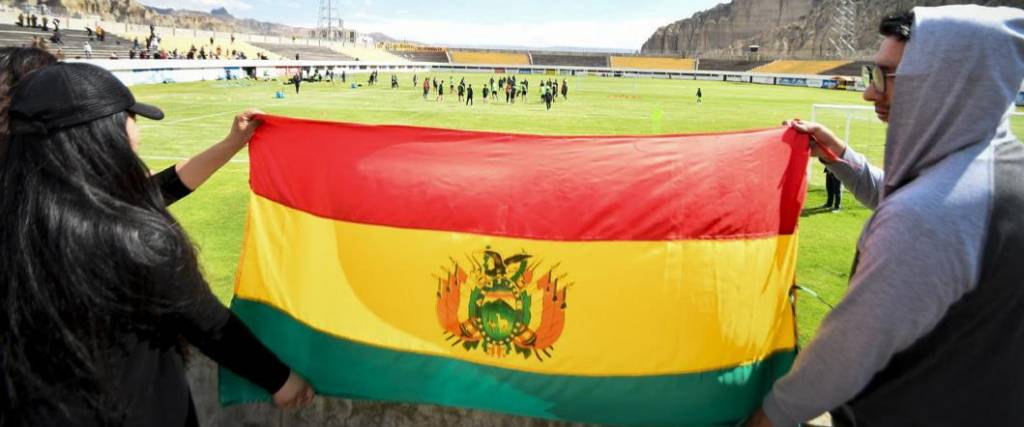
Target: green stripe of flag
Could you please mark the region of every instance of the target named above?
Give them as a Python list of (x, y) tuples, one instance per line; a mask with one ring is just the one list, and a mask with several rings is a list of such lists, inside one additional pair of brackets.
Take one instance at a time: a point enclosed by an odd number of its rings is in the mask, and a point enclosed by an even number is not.
[[(775, 380), (789, 370), (795, 356), (795, 351), (779, 352), (760, 362), (731, 368), (700, 373), (628, 377), (592, 377), (540, 374), (487, 366), (444, 357), (402, 352), (357, 343), (316, 331), (271, 306), (235, 298), (231, 308), (282, 360), (310, 381), (320, 394), (350, 398), (434, 404), (470, 408), (558, 420), (623, 425), (731, 425), (743, 419), (757, 407)], [(225, 405), (269, 400), (265, 391), (222, 368), (220, 378), (221, 403)]]

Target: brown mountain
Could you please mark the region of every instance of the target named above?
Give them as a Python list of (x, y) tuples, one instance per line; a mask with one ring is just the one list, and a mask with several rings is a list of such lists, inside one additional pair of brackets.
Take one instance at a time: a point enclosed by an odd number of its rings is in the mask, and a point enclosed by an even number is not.
[[(974, 1), (928, 0), (862, 0), (854, 2), (854, 8), (847, 14), (840, 12), (841, 5), (848, 2), (837, 0), (733, 0), (727, 4), (723, 4), (660, 28), (645, 42), (641, 50), (642, 54), (713, 58), (733, 58), (745, 56), (748, 45), (759, 45), (762, 58), (783, 58), (870, 57), (880, 41), (877, 31), (879, 20), (886, 15), (917, 6), (931, 6), (970, 3), (1024, 7), (1024, 0)], [(852, 46), (855, 52), (835, 47), (842, 27), (839, 23), (845, 15), (851, 18)]]

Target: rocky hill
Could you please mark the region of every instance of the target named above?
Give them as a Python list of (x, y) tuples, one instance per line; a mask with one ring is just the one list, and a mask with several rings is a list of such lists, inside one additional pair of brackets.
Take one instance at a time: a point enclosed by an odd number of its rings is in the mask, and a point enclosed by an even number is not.
[(838, 38), (840, 14), (838, 10), (841, 0), (733, 0), (727, 4), (723, 4), (660, 28), (645, 42), (641, 50), (642, 54), (713, 58), (730, 58), (745, 57), (748, 45), (759, 45), (761, 58), (824, 58), (841, 56), (845, 58), (870, 58), (880, 41), (877, 31), (879, 20), (886, 15), (920, 6), (971, 3), (1024, 7), (1024, 0), (972, 1), (938, 0), (856, 0), (853, 15), (854, 45), (855, 53), (839, 52), (832, 43)]
[(309, 29), (292, 27), (284, 25), (258, 21), (251, 19), (240, 19), (233, 16), (223, 8), (215, 9), (209, 13), (196, 11), (155, 8), (143, 5), (134, 0), (0, 0), (0, 3), (10, 6), (19, 7), (23, 5), (47, 5), (53, 13), (75, 16), (97, 16), (105, 20), (145, 25), (172, 26), (214, 31), (268, 34), (288, 36), (301, 36), (307, 34)]

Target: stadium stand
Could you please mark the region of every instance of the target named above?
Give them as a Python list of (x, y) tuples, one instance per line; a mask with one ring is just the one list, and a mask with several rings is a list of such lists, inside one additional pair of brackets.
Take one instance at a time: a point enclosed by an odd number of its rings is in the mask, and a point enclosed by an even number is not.
[(447, 54), (443, 51), (416, 51), (394, 50), (388, 50), (387, 52), (391, 54), (405, 59), (414, 62), (448, 63), (449, 61)]
[(765, 65), (752, 69), (751, 72), (766, 73), (799, 74), (810, 75), (821, 74), (829, 70), (835, 69), (849, 64), (852, 61), (830, 60), (817, 61), (813, 60), (777, 60)]
[(294, 59), (297, 53), (300, 60), (352, 60), (355, 59), (343, 53), (334, 50), (328, 47), (320, 46), (263, 43), (261, 42), (249, 42), (255, 46), (273, 52), (287, 59)]
[(452, 63), (469, 64), (491, 64), (514, 65), (530, 65), (529, 57), (525, 53), (505, 52), (460, 51), (449, 51)]
[(532, 64), (537, 65), (568, 66), (589, 67), (609, 67), (607, 55), (581, 55), (545, 53), (531, 52)]
[[(229, 53), (234, 50), (243, 52), (248, 59), (256, 59), (258, 54), (266, 55), (270, 59), (281, 59), (281, 55), (239, 40), (232, 41), (228, 38), (215, 38), (212, 45), (209, 37), (195, 37), (184, 35), (169, 35), (158, 33), (160, 49), (170, 52), (176, 49), (183, 57), (194, 45), (197, 49), (203, 48), (211, 58), (217, 47), (221, 48), (221, 59), (229, 59)], [(148, 34), (122, 33), (122, 37), (129, 41), (125, 47), (126, 50), (132, 46), (135, 39), (139, 40), (140, 45), (144, 44)]]
[(406, 58), (390, 53), (385, 50), (381, 49), (365, 47), (351, 46), (347, 45), (333, 48), (337, 51), (345, 55), (361, 61), (399, 62), (410, 62)]
[(698, 69), (705, 71), (722, 71), (745, 72), (766, 64), (772, 61), (735, 60), (709, 59), (700, 59), (698, 62)]
[(102, 59), (110, 58), (111, 53), (115, 53), (119, 58), (127, 58), (131, 42), (107, 32), (106, 39), (103, 43), (91, 37), (84, 31), (61, 29), (62, 39), (63, 44), (57, 45), (49, 41), (52, 32), (45, 32), (37, 28), (21, 27), (11, 24), (0, 24), (0, 46), (31, 46), (34, 37), (44, 38), (50, 51), (56, 54), (59, 48), (63, 49), (66, 59), (86, 58), (84, 43), (88, 41), (92, 49), (92, 57)]
[(833, 76), (847, 76), (860, 77), (862, 66), (867, 65), (872, 65), (872, 63), (867, 61), (857, 61), (824, 71), (818, 74)]
[(610, 66), (614, 68), (648, 69), (681, 70), (693, 70), (695, 63), (694, 59), (655, 57), (628, 56), (610, 56)]

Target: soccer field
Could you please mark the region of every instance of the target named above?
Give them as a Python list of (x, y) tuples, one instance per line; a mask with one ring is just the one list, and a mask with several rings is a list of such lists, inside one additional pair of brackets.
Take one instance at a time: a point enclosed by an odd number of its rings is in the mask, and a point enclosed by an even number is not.
[[(506, 104), (503, 97), (498, 101), (485, 101), (480, 90), (490, 74), (466, 74), (466, 81), (476, 89), (475, 107), (462, 105), (447, 86), (448, 73), (436, 75), (445, 78), (445, 102), (423, 101), (421, 88), (412, 86), (412, 74), (399, 74), (401, 89), (389, 88), (390, 74), (380, 73), (381, 85), (355, 88), (338, 83), (303, 83), (300, 94), (279, 82), (228, 81), (136, 86), (132, 88), (138, 100), (163, 107), (167, 118), (161, 122), (141, 121), (143, 143), (139, 154), (156, 170), (167, 166), (179, 158), (195, 154), (224, 137), (234, 114), (251, 106), (272, 114), (326, 120), (544, 134), (592, 134), (706, 133), (778, 126), (782, 120), (795, 117), (809, 119), (812, 104), (844, 104), (867, 105), (856, 92), (718, 82), (584, 77), (568, 79), (570, 89), (567, 102), (560, 99), (547, 112), (537, 92), (541, 79), (549, 76), (527, 76), (531, 90), (526, 103)], [(246, 152), (241, 153), (200, 189), (171, 209), (198, 247), (206, 276), (217, 295), (226, 303), (231, 295), (248, 201), (248, 169)], [(845, 292), (857, 236), (869, 213), (846, 193), (842, 212), (832, 213), (808, 209), (801, 220), (797, 281), (835, 304)], [(852, 145), (880, 166), (885, 128), (868, 112), (857, 114), (851, 125)], [(801, 345), (811, 339), (828, 307), (800, 293), (798, 320)], [(824, 204), (825, 194), (822, 170), (815, 162), (806, 207), (811, 208)], [(841, 134), (845, 123), (843, 113), (830, 112), (818, 118)], [(365, 83), (367, 75), (349, 75), (349, 82)], [(700, 87), (705, 101), (697, 106), (695, 94)], [(284, 90), (285, 99), (274, 99), (276, 90)], [(456, 85), (462, 76), (453, 74)], [(419, 74), (420, 79), (435, 74)]]

